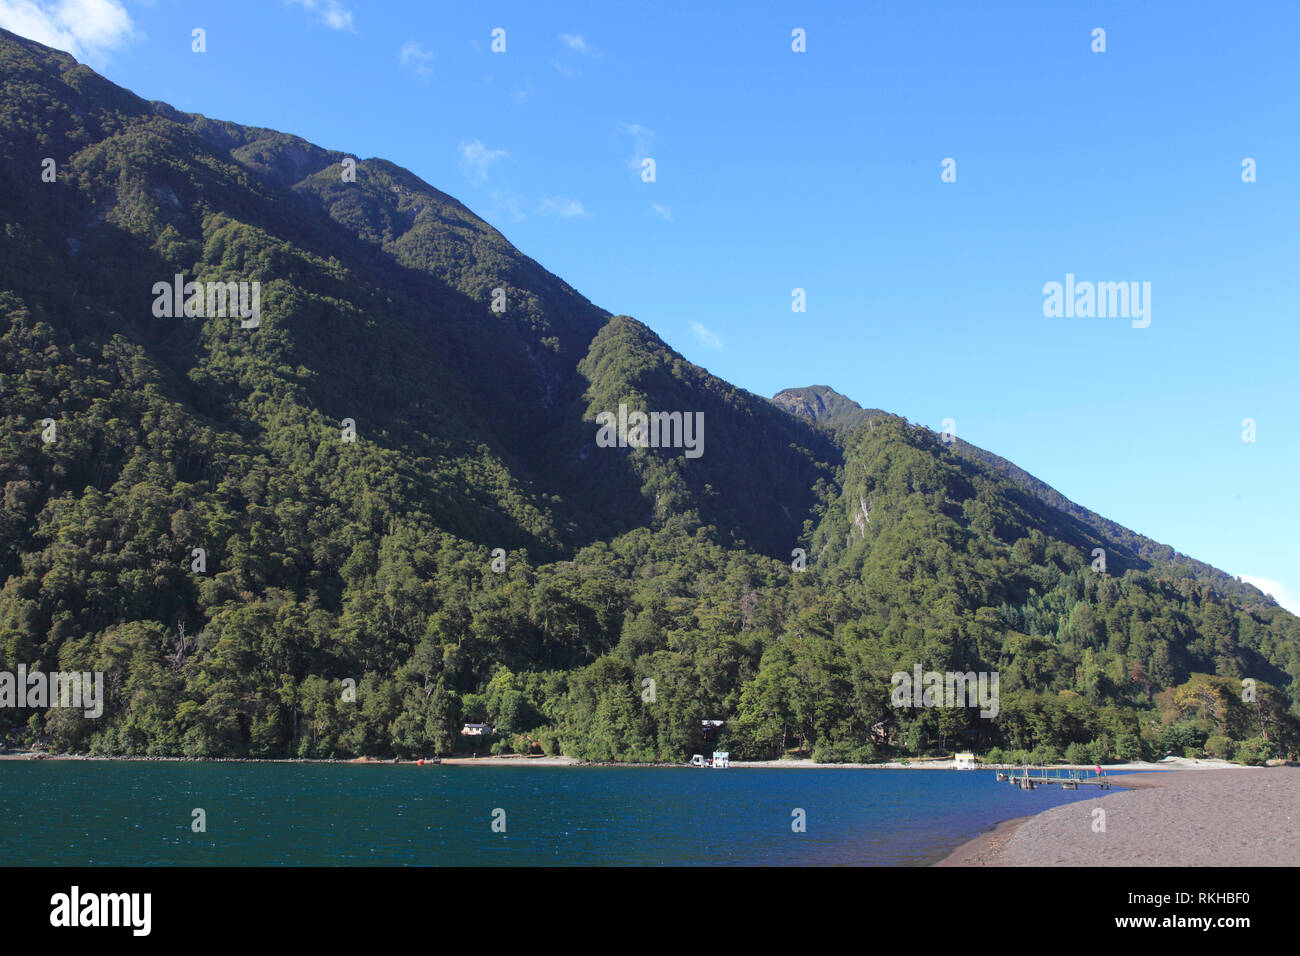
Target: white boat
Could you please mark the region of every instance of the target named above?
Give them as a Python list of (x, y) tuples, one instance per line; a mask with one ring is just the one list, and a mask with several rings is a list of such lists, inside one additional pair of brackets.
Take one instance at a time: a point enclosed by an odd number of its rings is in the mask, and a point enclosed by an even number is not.
[(718, 769), (725, 769), (729, 767), (729, 752), (716, 752), (715, 750), (711, 760), (700, 754), (693, 755), (690, 762), (691, 766), (702, 768), (707, 767)]

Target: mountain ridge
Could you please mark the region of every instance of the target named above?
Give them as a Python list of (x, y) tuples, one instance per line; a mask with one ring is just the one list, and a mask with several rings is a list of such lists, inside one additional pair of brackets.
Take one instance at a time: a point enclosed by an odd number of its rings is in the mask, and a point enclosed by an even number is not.
[[(640, 321), (600, 309), (451, 197), (384, 159), (357, 160), (355, 182), (344, 177), (343, 154), (300, 139), (151, 104), (41, 45), (0, 32), (0, 174), (15, 186), (0, 197), (0, 671), (24, 665), (104, 671), (110, 692), (103, 719), (0, 708), (0, 734), (62, 750), (202, 756), (418, 755), (464, 748), (460, 722), (493, 722), (502, 748), (549, 750), (595, 760), (681, 759), (704, 746), (701, 719), (724, 719), (723, 744), (753, 757), (795, 750), (838, 761), (941, 748), (959, 738), (984, 748), (1106, 759), (1169, 749), (1226, 752), (1254, 762), (1300, 743), (1300, 618), (1063, 498), (1004, 460), (816, 386), (770, 401), (689, 362)], [(890, 674), (914, 667), (1004, 673), (1001, 717), (891, 707)], [(259, 282), (262, 322), (250, 331), (228, 315), (152, 315), (150, 289), (178, 274), (193, 282)], [(680, 447), (602, 446), (595, 418), (619, 408), (703, 414), (703, 455), (690, 459)], [(1233, 704), (1232, 682), (1258, 680), (1261, 705), (1252, 715)], [(1105, 573), (1089, 569), (1094, 546), (1111, 550)], [(834, 422), (790, 412), (804, 405)]]
[[(953, 435), (947, 444), (960, 454), (989, 465), (1026, 489), (1039, 500), (1076, 520), (1101, 532), (1113, 550), (1123, 551), (1146, 562), (1162, 561), (1183, 566), (1196, 577), (1213, 582), (1221, 590), (1247, 600), (1258, 600), (1268, 604), (1278, 604), (1274, 598), (1236, 576), (1177, 551), (1172, 547), (1133, 531), (1069, 499), (1050, 485), (1002, 457)], [(803, 388), (787, 388), (778, 392), (771, 401), (792, 414), (818, 422), (826, 422), (833, 428), (849, 432), (872, 419), (890, 414), (879, 409), (865, 409), (852, 399), (828, 386), (817, 385)]]

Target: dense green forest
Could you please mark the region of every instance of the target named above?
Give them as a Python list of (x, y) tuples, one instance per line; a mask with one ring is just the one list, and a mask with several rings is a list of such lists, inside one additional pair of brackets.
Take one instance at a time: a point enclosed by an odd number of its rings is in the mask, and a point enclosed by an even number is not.
[[(1084, 509), (999, 457), (820, 388), (789, 390), (768, 402), (689, 363), (639, 322), (598, 309), (447, 195), (388, 162), (349, 159), (282, 133), (210, 120), (137, 98), (60, 53), (0, 31), (0, 401), (0, 669), (102, 671), (107, 698), (98, 720), (69, 708), (0, 708), (0, 739), (16, 745), (108, 754), (271, 757), (434, 756), (468, 748), (463, 723), (492, 723), (495, 750), (561, 753), (588, 760), (679, 761), (713, 746), (753, 759), (798, 753), (829, 761), (888, 759), (972, 747), (997, 758), (1090, 762), (1190, 753), (1253, 761), (1300, 754), (1300, 620), (1251, 587)], [(690, 460), (675, 449), (597, 447), (595, 415), (619, 407), (704, 412), (704, 455)], [(154, 316), (152, 286), (179, 274), (192, 281), (260, 281), (261, 325), (250, 330), (228, 316)], [(976, 707), (894, 707), (891, 675), (922, 670), (999, 673), (999, 714), (985, 719)], [(716, 739), (704, 739), (703, 720), (725, 721)]]

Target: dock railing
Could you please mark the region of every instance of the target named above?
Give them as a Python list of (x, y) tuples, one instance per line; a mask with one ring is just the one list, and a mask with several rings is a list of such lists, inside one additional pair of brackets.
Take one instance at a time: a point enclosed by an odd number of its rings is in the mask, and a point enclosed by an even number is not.
[(998, 771), (996, 779), (1000, 782), (1006, 782), (1025, 790), (1031, 790), (1041, 786), (1059, 785), (1064, 789), (1077, 789), (1081, 786), (1095, 786), (1106, 791), (1111, 788), (1110, 779), (1104, 776), (1104, 772), (1097, 773), (1090, 779), (1084, 775), (1089, 772), (1074, 769), (1039, 767), (1031, 767), (1025, 764), (1019, 773), (1012, 771)]

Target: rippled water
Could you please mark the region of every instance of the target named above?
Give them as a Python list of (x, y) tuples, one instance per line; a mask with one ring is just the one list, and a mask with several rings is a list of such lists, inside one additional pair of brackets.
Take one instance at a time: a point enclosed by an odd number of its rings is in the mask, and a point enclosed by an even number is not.
[[(1094, 789), (1021, 791), (995, 782), (993, 771), (801, 769), (581, 768), (576, 767), (351, 765), (40, 761), (0, 761), (0, 845), (6, 864), (417, 865), (723, 865), (915, 865), (931, 863), (997, 822), (1098, 795)], [(191, 831), (194, 808), (206, 810), (206, 833)], [(796, 809), (804, 810), (806, 832), (792, 832)], [(493, 820), (504, 820), (505, 832), (493, 832)]]

